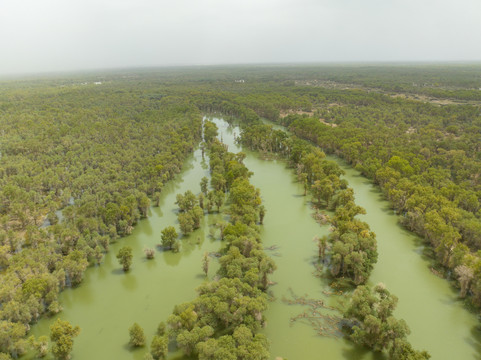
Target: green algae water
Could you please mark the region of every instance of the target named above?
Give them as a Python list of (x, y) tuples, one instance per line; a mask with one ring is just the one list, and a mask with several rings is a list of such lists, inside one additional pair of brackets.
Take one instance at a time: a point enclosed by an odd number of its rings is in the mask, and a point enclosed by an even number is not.
[[(200, 192), (199, 181), (209, 173), (198, 149), (185, 163), (183, 172), (163, 189), (160, 208), (152, 208), (150, 217), (139, 222), (132, 234), (113, 244), (102, 265), (88, 269), (79, 288), (65, 290), (59, 297), (64, 310), (55, 317), (41, 320), (32, 330), (34, 335), (48, 334), (50, 325), (59, 317), (81, 327), (81, 333), (74, 341), (73, 359), (143, 359), (149, 347), (133, 350), (128, 346), (128, 329), (135, 321), (143, 327), (149, 344), (159, 322), (167, 319), (175, 305), (195, 298), (195, 289), (205, 278), (201, 268), (201, 258), (206, 251), (219, 251), (221, 242), (209, 235), (212, 224), (219, 220), (217, 215), (206, 216), (202, 227), (188, 237), (181, 240), (182, 247), (179, 253), (157, 251), (154, 260), (146, 260), (142, 250), (146, 247), (154, 247), (160, 243), (160, 232), (165, 226), (174, 225), (177, 229), (175, 195), (190, 189), (195, 193)], [(271, 358), (282, 357), (292, 360), (337, 359), (383, 359), (383, 356), (353, 345), (341, 337), (322, 337), (308, 324), (301, 322), (292, 323), (290, 318), (304, 312), (305, 306), (287, 304), (283, 299), (290, 299), (292, 294), (322, 299), (329, 305), (336, 305), (338, 299), (324, 295), (323, 291), (330, 291), (327, 281), (314, 276), (317, 259), (317, 248), (312, 238), (328, 233), (328, 226), (320, 227), (311, 216), (312, 210), (293, 174), (283, 161), (263, 161), (254, 153), (244, 150), (247, 155), (244, 163), (254, 174), (250, 181), (260, 190), (267, 211), (262, 229), (263, 241), (278, 268), (271, 278), (274, 283), (269, 290), (272, 299), (266, 312), (267, 326), (263, 331), (271, 343)], [(396, 215), (389, 210), (389, 205), (371, 183), (341, 161), (335, 158), (346, 172), (345, 177), (355, 192), (356, 203), (366, 208), (367, 214), (363, 218), (377, 235), (379, 259), (371, 276), (371, 283), (383, 282), (400, 299), (395, 315), (406, 320), (412, 331), (409, 339), (415, 348), (428, 350), (434, 359), (479, 359), (481, 349), (477, 318), (464, 309), (455, 292), (446, 281), (435, 276), (429, 270), (429, 261), (423, 258), (420, 240), (399, 226)], [(241, 150), (233, 140), (240, 130), (219, 119), (214, 119), (219, 128), (220, 137), (234, 153)], [(132, 246), (134, 257), (132, 267), (128, 273), (123, 273), (115, 255), (121, 246)], [(209, 274), (210, 278), (216, 273), (216, 262), (212, 259)], [(183, 359), (180, 353), (171, 353), (169, 359)]]

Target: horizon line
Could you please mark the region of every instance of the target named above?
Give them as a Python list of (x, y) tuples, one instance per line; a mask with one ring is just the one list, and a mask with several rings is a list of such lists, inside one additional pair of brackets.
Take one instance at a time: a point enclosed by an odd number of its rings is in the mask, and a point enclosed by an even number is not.
[(481, 60), (375, 60), (349, 61), (307, 61), (285, 62), (255, 62), (235, 63), (191, 64), (175, 64), (153, 65), (143, 65), (100, 67), (59, 70), (23, 71), (5, 73), (0, 73), (0, 79), (5, 80), (13, 80), (28, 77), (41, 77), (69, 75), (89, 74), (93, 75), (107, 72), (138, 71), (168, 69), (198, 69), (205, 68), (254, 67), (311, 66), (354, 66), (359, 65), (392, 66), (435, 65), (481, 65)]

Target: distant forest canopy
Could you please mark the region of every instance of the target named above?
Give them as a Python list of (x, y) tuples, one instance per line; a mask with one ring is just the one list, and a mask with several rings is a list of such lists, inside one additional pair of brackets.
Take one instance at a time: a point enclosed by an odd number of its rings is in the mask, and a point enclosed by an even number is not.
[[(380, 186), (396, 211), (402, 224), (425, 238), (440, 271), (459, 288), (461, 298), (466, 296), (476, 305), (481, 307), (481, 108), (481, 65), (360, 65), (213, 67), (130, 70), (0, 81), (0, 330), (0, 352), (14, 356), (22, 354), (28, 346), (25, 337), (31, 324), (44, 314), (62, 311), (57, 294), (66, 287), (79, 284), (88, 265), (100, 263), (110, 243), (129, 233), (140, 218), (147, 216), (149, 205), (156, 205), (164, 184), (179, 172), (185, 158), (201, 141), (202, 114), (215, 112), (238, 119), (245, 124), (258, 124), (265, 119), (287, 126), (291, 132), (320, 146), (324, 152), (341, 156)], [(260, 151), (273, 151), (267, 143), (258, 143)]]
[[(128, 69), (123, 69), (98, 72), (86, 72), (30, 75), (19, 78), (5, 77), (0, 79), (0, 84), (4, 87), (28, 88), (35, 87), (71, 85), (73, 83), (112, 81), (127, 83), (132, 81), (141, 80), (152, 86), (160, 83), (196, 83), (205, 82), (210, 83), (222, 81), (241, 80), (252, 82), (313, 81), (313, 85), (317, 81), (331, 82), (343, 85), (350, 84), (396, 92), (407, 91), (420, 94), (427, 89), (450, 90), (479, 90), (481, 86), (481, 63), (385, 63), (365, 63), (347, 64), (296, 64), (260, 65), (198, 66)], [(447, 91), (446, 96), (454, 94)]]

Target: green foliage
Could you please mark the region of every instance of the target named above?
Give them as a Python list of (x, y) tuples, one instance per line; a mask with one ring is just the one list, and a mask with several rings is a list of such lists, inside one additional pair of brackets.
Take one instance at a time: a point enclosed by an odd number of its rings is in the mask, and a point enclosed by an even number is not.
[(151, 354), (153, 358), (157, 360), (157, 359), (162, 360), (166, 358), (167, 357), (168, 349), (168, 338), (165, 336), (154, 335), (153, 339), (152, 340), (150, 348), (151, 348)]
[(260, 205), (259, 208), (259, 222), (262, 226), (266, 212), (266, 207), (265, 209), (264, 205)]
[(129, 270), (132, 263), (132, 259), (133, 257), (132, 252), (132, 248), (128, 246), (123, 246), (125, 247), (120, 248), (116, 256), (119, 262), (122, 266), (124, 271), (128, 271)]
[(208, 190), (208, 178), (204, 176), (201, 180), (200, 184), (201, 190), (204, 196), (207, 196)]
[(235, 179), (231, 187), (230, 195), (231, 205), (229, 211), (234, 223), (238, 221), (247, 224), (253, 224), (257, 221), (258, 209), (261, 204), (260, 191), (250, 184), (248, 179), (241, 177), (239, 178)]
[(209, 255), (207, 252), (205, 252), (202, 259), (202, 269), (206, 277), (208, 275), (209, 265), (210, 260)]
[(4, 320), (0, 320), (0, 352), (14, 356), (20, 355), (25, 352), (25, 347), (26, 343), (24, 337), (27, 332), (26, 326), (20, 323), (17, 323)]
[(129, 329), (129, 334), (130, 338), (129, 342), (132, 346), (136, 347), (140, 347), (145, 345), (146, 338), (145, 337), (143, 329), (142, 329), (138, 323), (134, 323)]
[(191, 210), (197, 205), (198, 201), (195, 195), (189, 190), (188, 190), (183, 194), (177, 194), (176, 199), (176, 204), (178, 205), (181, 212), (185, 212)]
[(178, 193), (176, 203), (179, 207), (178, 219), (180, 228), (183, 234), (187, 235), (194, 230), (199, 228), (201, 220), (204, 214), (202, 207), (198, 205), (201, 198), (203, 202), (202, 196), (199, 200), (189, 189), (183, 195)]
[(166, 326), (165, 322), (160, 322), (157, 329), (157, 335), (162, 336), (164, 336), (166, 333)]
[(267, 350), (267, 340), (264, 335), (258, 334), (254, 336), (250, 329), (243, 325), (241, 325), (235, 329), (232, 335), (228, 335), (222, 336), (217, 339), (207, 339), (209, 340), (197, 343), (197, 350), (200, 360), (233, 359), (260, 360), (265, 360), (269, 359), (269, 353)]
[(162, 245), (164, 248), (168, 248), (172, 249), (177, 240), (178, 235), (174, 227), (172, 226), (168, 226), (161, 231), (161, 235)]
[(206, 120), (203, 127), (204, 131), (204, 140), (206, 143), (210, 143), (217, 137), (218, 133), (218, 129), (215, 123), (214, 123), (210, 121)]
[(80, 328), (77, 326), (73, 327), (68, 321), (64, 321), (58, 318), (50, 327), (50, 338), (54, 343), (52, 348), (52, 352), (56, 358), (61, 359), (70, 359), (70, 354), (73, 348), (73, 338), (77, 336), (80, 332)]
[(183, 213), (179, 213), (178, 216), (179, 225), (180, 229), (184, 235), (187, 235), (191, 233), (194, 229), (195, 220), (194, 219), (191, 212), (187, 212)]
[(328, 252), (331, 257), (331, 274), (336, 277), (347, 276), (351, 278), (356, 285), (358, 285), (366, 282), (377, 260), (377, 246), (374, 232), (369, 231), (369, 226), (365, 223), (355, 219), (354, 216), (363, 208), (351, 210), (356, 206), (352, 203), (349, 203), (344, 206), (336, 208), (336, 213), (333, 219), (333, 228), (334, 230), (328, 238), (328, 240), (332, 245)]
[(367, 346), (377, 351), (387, 350), (391, 359), (427, 359), (430, 357), (425, 351), (421, 352), (414, 351), (407, 341), (407, 336), (410, 332), (408, 327), (404, 320), (397, 320), (392, 314), (397, 304), (398, 299), (387, 290), (383, 284), (377, 284), (373, 290), (366, 286), (360, 286), (354, 291), (349, 305), (344, 312), (344, 317), (350, 321), (351, 328), (349, 336), (356, 343)]
[(37, 339), (36, 340), (34, 336), (30, 336), (28, 340), (31, 346), (35, 351), (38, 358), (42, 358), (46, 356), (48, 353), (48, 337), (46, 336), (41, 336)]

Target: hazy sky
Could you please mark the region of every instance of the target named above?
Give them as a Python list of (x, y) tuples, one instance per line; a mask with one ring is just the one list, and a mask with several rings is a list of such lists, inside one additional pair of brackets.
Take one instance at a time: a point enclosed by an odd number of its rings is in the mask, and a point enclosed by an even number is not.
[(481, 0), (169, 0), (0, 0), (0, 74), (141, 66), (249, 63), (365, 61), (481, 61)]

